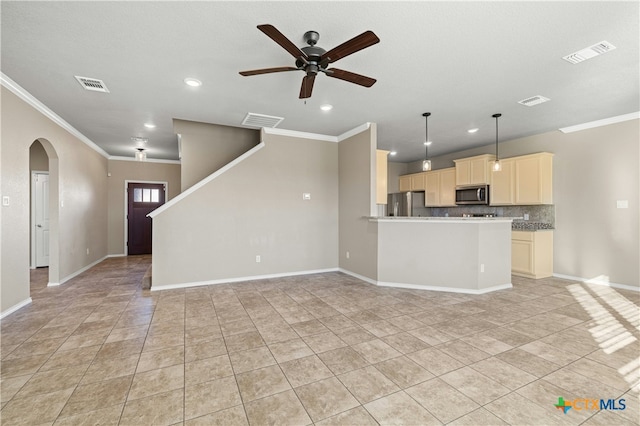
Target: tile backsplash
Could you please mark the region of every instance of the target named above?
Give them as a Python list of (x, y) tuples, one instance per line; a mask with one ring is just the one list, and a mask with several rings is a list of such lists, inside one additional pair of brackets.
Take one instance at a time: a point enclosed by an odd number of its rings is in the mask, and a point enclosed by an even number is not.
[(465, 214), (492, 214), (499, 217), (515, 217), (524, 218), (525, 213), (529, 215), (528, 222), (538, 222), (548, 224), (555, 229), (555, 205), (549, 205), (513, 206), (494, 206), (473, 205), (469, 206), (449, 207), (435, 207), (420, 209), (417, 215), (441, 217), (447, 216), (452, 217), (461, 217)]

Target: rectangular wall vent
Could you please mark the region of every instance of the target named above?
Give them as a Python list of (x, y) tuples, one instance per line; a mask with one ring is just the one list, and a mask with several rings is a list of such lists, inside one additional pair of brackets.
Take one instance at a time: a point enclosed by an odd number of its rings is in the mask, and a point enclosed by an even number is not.
[(283, 117), (279, 117), (253, 113), (248, 113), (242, 122), (242, 125), (252, 127), (256, 127), (261, 128), (265, 127), (270, 128), (275, 128), (280, 122), (285, 119)]
[(520, 104), (526, 106), (532, 106), (540, 104), (548, 101), (551, 99), (538, 95), (531, 97), (517, 102)]
[(109, 93), (109, 91), (103, 81), (98, 79), (78, 76), (75, 76), (79, 83), (87, 90), (100, 92)]
[(569, 55), (563, 57), (563, 59), (573, 64), (577, 64), (584, 61), (600, 55), (612, 50), (616, 49), (616, 47), (610, 43), (606, 41), (602, 41), (589, 47), (573, 53)]

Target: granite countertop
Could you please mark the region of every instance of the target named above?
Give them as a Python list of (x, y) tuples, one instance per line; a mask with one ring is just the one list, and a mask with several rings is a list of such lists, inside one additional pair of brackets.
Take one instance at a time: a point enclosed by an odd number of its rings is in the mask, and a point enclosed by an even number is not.
[(553, 230), (554, 228), (551, 223), (542, 222), (526, 221), (521, 221), (520, 220), (512, 222), (512, 230), (532, 231), (547, 230)]
[(523, 219), (520, 217), (454, 217), (453, 216), (447, 217), (425, 216), (413, 216), (409, 217), (405, 216), (367, 216), (366, 218), (374, 221), (383, 220), (414, 221), (431, 221), (462, 222), (485, 221), (494, 221), (503, 222), (508, 221), (510, 222), (517, 219)]

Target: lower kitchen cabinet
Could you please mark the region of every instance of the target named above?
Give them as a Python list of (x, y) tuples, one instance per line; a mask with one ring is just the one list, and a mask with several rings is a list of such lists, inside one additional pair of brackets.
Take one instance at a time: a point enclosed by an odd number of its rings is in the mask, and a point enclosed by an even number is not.
[(514, 275), (538, 279), (552, 276), (553, 272), (553, 231), (547, 230), (540, 230), (538, 231), (512, 231), (512, 274)]

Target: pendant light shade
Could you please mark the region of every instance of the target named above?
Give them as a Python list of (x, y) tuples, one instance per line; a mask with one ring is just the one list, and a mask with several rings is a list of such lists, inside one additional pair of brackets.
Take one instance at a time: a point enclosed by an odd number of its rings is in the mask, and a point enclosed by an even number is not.
[(142, 148), (137, 148), (137, 150), (135, 154), (135, 157), (136, 161), (142, 161), (140, 162), (146, 161), (147, 156), (145, 150)]
[(429, 146), (431, 142), (429, 141), (428, 134), (428, 118), (431, 114), (430, 112), (426, 112), (422, 114), (425, 118), (426, 124), (426, 128), (425, 149), (425, 160), (423, 161), (422, 168), (423, 171), (427, 171), (431, 170), (431, 160), (429, 160), (428, 155), (428, 146)]
[(493, 118), (495, 118), (496, 124), (496, 133), (495, 158), (496, 156), (495, 161), (493, 167), (493, 171), (501, 171), (502, 169), (501, 164), (499, 160), (498, 149), (498, 119), (503, 114), (497, 113), (492, 115)]

